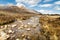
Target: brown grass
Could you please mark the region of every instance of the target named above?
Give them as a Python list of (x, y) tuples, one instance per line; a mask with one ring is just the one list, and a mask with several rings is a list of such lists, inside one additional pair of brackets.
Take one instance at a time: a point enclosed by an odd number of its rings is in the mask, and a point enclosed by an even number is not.
[(15, 18), (6, 14), (0, 13), (0, 25), (7, 24), (15, 21)]
[[(31, 40), (60, 40), (60, 17), (54, 16), (48, 16), (48, 17), (43, 15), (43, 16), (40, 17), (40, 23), (42, 26), (41, 27), (40, 34), (38, 36), (34, 36), (37, 34), (31, 36)], [(12, 14), (12, 16), (10, 15), (0, 13), (0, 25), (5, 24), (7, 24), (15, 21), (16, 20), (25, 20), (31, 17), (32, 16), (26, 15), (28, 14), (22, 15), (24, 14), (20, 15), (22, 14)], [(14, 40), (14, 38), (12, 39)], [(34, 16), (34, 15), (33, 14), (33, 16)]]

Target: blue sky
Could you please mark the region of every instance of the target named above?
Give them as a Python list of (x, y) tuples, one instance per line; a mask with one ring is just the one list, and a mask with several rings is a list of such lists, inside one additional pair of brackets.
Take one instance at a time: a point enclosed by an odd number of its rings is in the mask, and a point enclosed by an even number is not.
[(0, 5), (15, 5), (19, 7), (23, 6), (28, 8), (31, 9), (35, 10), (44, 14), (60, 14), (60, 0), (0, 0)]

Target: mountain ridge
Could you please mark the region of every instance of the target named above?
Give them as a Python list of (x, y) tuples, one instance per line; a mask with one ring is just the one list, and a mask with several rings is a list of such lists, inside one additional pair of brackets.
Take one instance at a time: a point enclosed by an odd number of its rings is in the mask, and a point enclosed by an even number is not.
[(10, 12), (21, 13), (27, 13), (38, 14), (42, 14), (34, 10), (26, 8), (27, 7), (23, 7), (13, 6), (0, 6), (0, 11), (5, 11)]

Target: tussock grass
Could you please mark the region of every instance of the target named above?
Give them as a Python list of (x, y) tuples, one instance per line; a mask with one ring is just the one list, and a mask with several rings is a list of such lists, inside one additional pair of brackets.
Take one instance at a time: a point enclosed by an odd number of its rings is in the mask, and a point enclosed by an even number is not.
[(15, 20), (15, 18), (11, 16), (6, 14), (0, 13), (0, 25), (2, 25), (14, 22)]

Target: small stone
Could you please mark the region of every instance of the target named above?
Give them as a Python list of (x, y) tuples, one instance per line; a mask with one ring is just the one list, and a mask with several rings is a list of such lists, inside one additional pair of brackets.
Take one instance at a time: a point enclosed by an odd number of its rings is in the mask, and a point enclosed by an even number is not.
[(15, 24), (13, 25), (11, 26), (14, 27), (17, 25)]
[(10, 33), (14, 33), (15, 32), (11, 30), (7, 31)]
[(4, 28), (2, 25), (1, 28)]
[(29, 35), (27, 38), (30, 39)]
[(10, 26), (12, 25), (8, 25), (6, 26)]
[(32, 23), (27, 23), (30, 25)]
[(27, 27), (27, 31), (30, 31), (32, 29), (28, 28)]
[(19, 38), (15, 39), (18, 40), (19, 40)]
[(23, 26), (26, 28), (29, 26), (25, 25)]
[(18, 29), (22, 29), (24, 28), (20, 26)]
[(5, 40), (10, 36), (6, 34), (8, 33), (6, 33), (2, 31), (0, 33), (0, 40)]
[(6, 28), (9, 26), (5, 25), (5, 29)]
[(7, 38), (11, 36), (7, 35)]
[(26, 36), (24, 35), (23, 33), (22, 37)]

